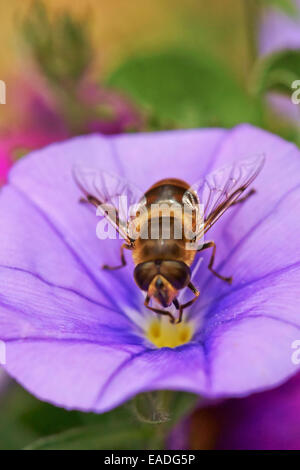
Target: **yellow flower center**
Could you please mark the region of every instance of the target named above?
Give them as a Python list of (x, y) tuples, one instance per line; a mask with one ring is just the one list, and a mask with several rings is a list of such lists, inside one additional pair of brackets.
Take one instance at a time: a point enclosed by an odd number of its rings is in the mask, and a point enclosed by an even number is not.
[(168, 318), (152, 318), (146, 328), (146, 336), (149, 341), (159, 348), (165, 347), (174, 348), (178, 346), (182, 345), (190, 341), (194, 333), (194, 326), (191, 322), (187, 322), (183, 321), (178, 324), (171, 324)]

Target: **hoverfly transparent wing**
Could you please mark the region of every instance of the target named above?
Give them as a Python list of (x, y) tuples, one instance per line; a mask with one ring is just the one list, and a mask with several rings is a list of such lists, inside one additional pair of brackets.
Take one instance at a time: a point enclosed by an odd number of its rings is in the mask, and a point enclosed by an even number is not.
[[(258, 175), (264, 164), (264, 156), (259, 155), (254, 158), (247, 160), (243, 160), (230, 166), (219, 169), (213, 172), (189, 188), (183, 196), (183, 202), (196, 211), (198, 203), (202, 209), (202, 218), (203, 222), (196, 238), (198, 240), (209, 230), (233, 203), (237, 202), (240, 197)], [(196, 195), (198, 200), (196, 202)]]
[(85, 196), (87, 200), (97, 208), (97, 214), (106, 217), (107, 219), (126, 241), (131, 241), (130, 233), (130, 226), (129, 222), (133, 219), (135, 215), (145, 204), (145, 198), (143, 192), (134, 185), (116, 175), (109, 173), (98, 168), (78, 166), (74, 166), (73, 170), (73, 174), (75, 181)]

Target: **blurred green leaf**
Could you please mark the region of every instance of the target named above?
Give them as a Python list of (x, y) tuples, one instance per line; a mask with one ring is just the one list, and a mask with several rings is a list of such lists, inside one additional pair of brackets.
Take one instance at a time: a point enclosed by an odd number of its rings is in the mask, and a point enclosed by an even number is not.
[(253, 89), (256, 94), (263, 94), (270, 91), (276, 91), (291, 96), (292, 92), (291, 86), (294, 80), (300, 79), (300, 50), (283, 50), (267, 56), (260, 61), (256, 67), (253, 78)]
[(11, 383), (6, 389), (2, 391), (0, 398), (0, 450), (9, 450), (22, 448), (40, 435), (33, 430), (28, 428), (20, 419), (20, 417), (24, 410), (30, 409), (33, 401), (30, 395), (25, 392), (20, 388)]
[(2, 391), (0, 398), (0, 450), (9, 449), (20, 449), (40, 437), (65, 430), (71, 427), (83, 425), (89, 416), (76, 411), (68, 411), (38, 400), (12, 381), (6, 391)]
[[(144, 420), (140, 415), (132, 412), (133, 401), (110, 412), (99, 415), (85, 414), (81, 414), (83, 419), (86, 418), (83, 426), (72, 429), (53, 435), (41, 438), (31, 444), (26, 446), (26, 449), (35, 450), (49, 450), (53, 449), (58, 450), (92, 450), (109, 449), (113, 450), (140, 449), (160, 449), (164, 448), (164, 444), (170, 430), (178, 421), (195, 407), (198, 397), (192, 394), (177, 392), (164, 392), (157, 392), (156, 398), (160, 403), (160, 407), (165, 406), (168, 411), (168, 419), (161, 422), (157, 421)], [(144, 399), (149, 398), (149, 393), (138, 395), (139, 403), (147, 404), (149, 409), (149, 401)], [(147, 412), (151, 414), (152, 406)]]
[(196, 395), (190, 393), (176, 392), (168, 392), (172, 393), (171, 410), (172, 414), (171, 417), (172, 423), (172, 427), (178, 423), (182, 419), (187, 416), (199, 405), (200, 397)]
[[(118, 408), (104, 414), (86, 413), (75, 411), (69, 411), (38, 400), (14, 382), (12, 380), (6, 392), (0, 395), (0, 450), (26, 448), (37, 449), (164, 449), (166, 439), (170, 431), (182, 418), (190, 413), (198, 403), (199, 397), (190, 393), (166, 391), (162, 391), (140, 394), (131, 401)], [(160, 410), (166, 419), (162, 420), (145, 420), (137, 415), (135, 408), (137, 401), (144, 406), (143, 413), (150, 418), (153, 410)]]
[(78, 411), (68, 411), (62, 408), (56, 407), (45, 402), (34, 401), (29, 409), (24, 410), (20, 415), (20, 422), (27, 427), (27, 428), (40, 435), (51, 435), (49, 434), (60, 432), (73, 427), (82, 425), (83, 421), (81, 415)]
[[(86, 413), (75, 411), (69, 411), (38, 400), (18, 385), (12, 381), (7, 391), (0, 396), (0, 450), (9, 449), (31, 448), (44, 449), (107, 449), (162, 449), (169, 432), (176, 423), (192, 411), (200, 398), (190, 393), (161, 391), (151, 393), (167, 419), (160, 422), (150, 421), (146, 422), (134, 412), (137, 397), (139, 403), (143, 403), (144, 398), (149, 398), (149, 393), (141, 394), (130, 402), (118, 408), (104, 414)], [(152, 408), (148, 406), (143, 412), (151, 413)]]
[(26, 450), (104, 450), (108, 449), (115, 450), (132, 450), (147, 449), (148, 440), (146, 436), (138, 429), (133, 428), (120, 430), (116, 429), (112, 430), (108, 430), (98, 426), (89, 426), (70, 430), (60, 434), (41, 439), (26, 448)]
[(107, 80), (107, 84), (126, 92), (158, 122), (162, 122), (170, 127), (231, 126), (243, 121), (259, 123), (259, 106), (240, 86), (230, 75), (225, 67), (214, 61), (211, 57), (201, 53), (197, 54), (189, 52), (167, 51), (151, 55), (130, 58), (109, 76)]
[(150, 425), (146, 426), (135, 420), (130, 410), (125, 406), (111, 412), (100, 415), (94, 415), (94, 423), (92, 423), (41, 439), (26, 447), (26, 449), (37, 449), (44, 450), (49, 449), (79, 450), (83, 449), (85, 450), (116, 449), (120, 450), (127, 449), (142, 449), (151, 448), (151, 445), (156, 441), (152, 439), (153, 429)]
[(287, 14), (291, 16), (295, 16), (297, 13), (297, 8), (293, 0), (259, 0), (259, 1), (267, 6), (269, 6), (277, 8), (281, 10)]

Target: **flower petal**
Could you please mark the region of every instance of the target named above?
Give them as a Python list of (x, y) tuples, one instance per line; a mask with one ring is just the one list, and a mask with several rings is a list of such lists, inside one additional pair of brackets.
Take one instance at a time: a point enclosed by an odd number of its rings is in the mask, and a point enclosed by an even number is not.
[(137, 346), (113, 348), (97, 344), (75, 341), (57, 340), (41, 341), (22, 340), (7, 342), (7, 360), (6, 371), (39, 398), (50, 402), (56, 405), (88, 411), (105, 412), (140, 392), (159, 389), (180, 389), (193, 391), (205, 388), (204, 359), (200, 348), (196, 344), (176, 350), (166, 349), (147, 351)]
[(0, 282), (1, 286), (0, 303), (0, 330), (2, 339), (21, 337), (74, 337), (92, 340), (99, 337), (99, 330), (104, 341), (105, 331), (123, 332), (127, 337), (129, 321), (119, 309), (109, 301), (109, 294), (86, 272), (76, 254), (69, 249), (64, 239), (60, 236), (46, 217), (14, 188), (6, 185), (2, 192), (0, 200), (1, 216), (0, 245)]
[(280, 383), (297, 370), (291, 359), (292, 353), (291, 344), (299, 336), (300, 320), (297, 307), (300, 276), (300, 251), (299, 240), (300, 226), (295, 212), (300, 203), (300, 154), (295, 146), (265, 132), (248, 126), (240, 126), (233, 131), (223, 146), (216, 160), (216, 165), (221, 165), (239, 155), (244, 156), (248, 153), (266, 153), (266, 164), (255, 183), (257, 193), (241, 206), (234, 208), (211, 230), (211, 236), (217, 243), (217, 252), (215, 269), (225, 275), (233, 275), (234, 279), (232, 286), (227, 286), (211, 274), (205, 274), (202, 278), (198, 277), (198, 285), (202, 286), (202, 304), (195, 305), (193, 312), (195, 317), (201, 317), (201, 330), (198, 337), (208, 351), (208, 360), (211, 395), (242, 395), (254, 390), (272, 386)]
[[(9, 373), (13, 377), (39, 398), (64, 407), (68, 409), (79, 409), (85, 411), (95, 411), (97, 399), (100, 392), (109, 380), (111, 375), (138, 350), (128, 347), (126, 351), (121, 348), (113, 348), (91, 343), (65, 340), (58, 341), (54, 340), (43, 341), (20, 340), (22, 341), (12, 341), (7, 343), (7, 362), (6, 369)], [(118, 392), (122, 395), (122, 389)]]
[[(205, 286), (206, 295), (220, 295), (242, 287), (245, 283), (279, 270), (300, 260), (300, 247), (297, 241), (300, 228), (295, 220), (295, 207), (299, 204), (300, 192), (300, 155), (296, 146), (286, 142), (278, 137), (248, 125), (237, 127), (229, 133), (221, 148), (215, 160), (215, 167), (221, 167), (234, 161), (260, 153), (266, 155), (266, 163), (253, 185), (257, 193), (244, 203), (228, 210), (218, 223), (206, 234), (206, 239), (214, 239), (217, 243), (217, 249), (214, 267), (217, 271), (234, 277), (233, 286), (228, 286), (206, 271), (203, 263), (197, 277), (198, 287)], [(201, 299), (207, 301), (204, 295)], [(207, 253), (206, 260), (210, 257)]]

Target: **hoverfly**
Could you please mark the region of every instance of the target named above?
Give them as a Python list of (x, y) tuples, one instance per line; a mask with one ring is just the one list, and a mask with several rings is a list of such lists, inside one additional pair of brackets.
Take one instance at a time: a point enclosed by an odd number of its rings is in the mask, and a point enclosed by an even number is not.
[[(244, 201), (255, 192), (253, 189), (242, 195), (258, 175), (264, 163), (264, 158), (260, 155), (254, 159), (242, 161), (236, 164), (218, 170), (210, 174), (192, 186), (184, 181), (174, 178), (164, 179), (154, 184), (143, 194), (132, 185), (118, 177), (107, 173), (98, 168), (74, 167), (74, 178), (86, 198), (80, 199), (102, 209), (100, 211), (119, 233), (124, 242), (121, 247), (121, 264), (117, 266), (103, 266), (104, 269), (114, 270), (126, 266), (124, 250), (131, 250), (135, 266), (134, 273), (135, 282), (141, 290), (146, 292), (144, 305), (155, 313), (168, 316), (171, 322), (175, 323), (175, 316), (167, 309), (173, 304), (178, 311), (177, 323), (182, 321), (183, 311), (197, 300), (200, 294), (198, 290), (191, 281), (191, 267), (197, 253), (207, 249), (212, 249), (208, 269), (218, 278), (230, 284), (233, 279), (217, 272), (214, 268), (214, 261), (216, 253), (216, 245), (214, 241), (206, 241), (197, 246), (197, 242), (231, 206)], [(164, 221), (164, 215), (160, 210), (161, 204), (173, 207), (174, 202), (177, 207), (168, 215), (172, 232), (167, 238), (161, 229)], [(127, 196), (128, 204), (136, 206), (135, 218), (122, 216), (118, 202), (118, 197)], [(186, 249), (191, 238), (184, 234), (180, 237), (174, 237), (175, 228), (183, 224), (187, 225), (192, 234), (194, 245)], [(192, 291), (194, 297), (186, 303), (180, 304), (178, 300), (179, 292), (186, 287)], [(203, 222), (199, 227), (199, 231), (195, 234), (196, 218), (201, 203)], [(149, 236), (149, 227), (155, 221), (159, 231), (158, 236)], [(135, 226), (139, 234), (133, 238), (129, 226), (133, 220), (138, 221)], [(178, 209), (178, 207), (189, 207), (188, 215)], [(148, 236), (140, 236), (143, 232)], [(111, 208), (115, 214), (113, 218)], [(154, 205), (156, 210), (152, 211)]]

